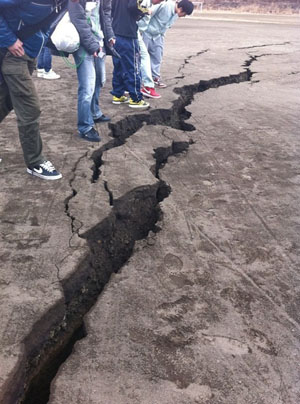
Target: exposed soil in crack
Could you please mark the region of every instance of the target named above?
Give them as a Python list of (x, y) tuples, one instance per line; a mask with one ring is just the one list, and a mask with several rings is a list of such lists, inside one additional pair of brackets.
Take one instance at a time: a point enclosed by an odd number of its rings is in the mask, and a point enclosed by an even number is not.
[[(35, 324), (31, 332), (24, 341), (24, 351), (17, 370), (2, 392), (3, 403), (8, 404), (22, 403), (27, 404), (43, 404), (48, 402), (50, 391), (50, 385), (59, 367), (71, 353), (74, 343), (85, 336), (84, 317), (97, 300), (112, 273), (118, 272), (131, 256), (136, 241), (145, 238), (150, 231), (155, 232), (159, 230), (156, 224), (161, 218), (162, 214), (159, 203), (170, 194), (171, 189), (159, 176), (159, 171), (166, 163), (169, 156), (178, 154), (188, 150), (189, 142), (172, 142), (169, 147), (157, 148), (154, 152), (155, 163), (151, 170), (158, 180), (155, 185), (147, 185), (136, 188), (115, 201), (107, 185), (105, 185), (110, 196), (111, 212), (108, 217), (96, 225), (82, 236), (90, 247), (90, 251), (83, 259), (70, 277), (61, 281), (64, 297)], [(110, 126), (113, 139), (93, 154), (94, 166), (93, 182), (98, 179), (104, 151), (123, 144), (128, 138), (144, 125), (163, 125), (186, 131), (194, 130), (193, 126), (184, 122), (191, 115), (184, 108), (191, 103), (195, 94), (214, 88), (235, 83), (235, 84), (251, 80), (252, 74), (249, 68), (255, 57), (245, 62), (245, 70), (240, 73), (206, 81), (200, 80), (197, 84), (183, 86), (174, 90), (179, 96), (170, 110), (158, 109), (145, 113), (129, 116)], [(72, 193), (65, 203), (65, 210), (71, 221), (72, 231), (75, 232), (74, 223), (76, 219), (69, 214), (69, 202), (78, 192), (72, 187), (77, 165), (75, 165), (73, 178), (70, 182)]]
[(190, 105), (194, 98), (194, 95), (208, 90), (211, 88), (217, 88), (221, 86), (232, 84), (236, 84), (251, 80), (253, 74), (249, 68), (254, 61), (261, 56), (251, 56), (244, 64), (245, 70), (237, 74), (217, 78), (209, 80), (201, 80), (197, 83), (180, 87), (174, 89), (174, 92), (179, 95), (178, 99), (174, 101), (171, 109), (159, 109), (151, 110), (147, 113), (142, 113), (135, 115), (128, 116), (115, 123), (109, 125), (113, 139), (94, 152), (92, 156), (94, 163), (93, 176), (92, 180), (95, 181), (99, 178), (100, 172), (100, 168), (103, 164), (102, 160), (102, 156), (104, 152), (113, 148), (123, 145), (127, 139), (135, 133), (145, 125), (154, 125), (167, 126), (176, 129), (186, 131), (191, 131), (196, 130), (194, 126), (185, 122), (192, 115), (186, 110), (186, 106)]

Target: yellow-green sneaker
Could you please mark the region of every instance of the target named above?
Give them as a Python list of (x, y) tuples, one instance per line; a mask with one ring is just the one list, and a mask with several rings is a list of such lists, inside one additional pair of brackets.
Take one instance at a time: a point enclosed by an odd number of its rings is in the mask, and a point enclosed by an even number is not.
[(137, 101), (133, 101), (131, 98), (129, 101), (129, 107), (139, 109), (145, 109), (149, 107), (150, 105), (150, 104), (142, 99), (143, 100)]
[(119, 97), (113, 96), (113, 98), (112, 103), (117, 105), (122, 104), (129, 103), (129, 101), (128, 97), (127, 97), (123, 95), (124, 96)]

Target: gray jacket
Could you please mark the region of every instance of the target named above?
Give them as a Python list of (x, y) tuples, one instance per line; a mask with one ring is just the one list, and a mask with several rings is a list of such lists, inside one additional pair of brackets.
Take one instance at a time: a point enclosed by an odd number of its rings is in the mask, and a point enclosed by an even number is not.
[[(92, 54), (99, 50), (99, 42), (93, 33), (90, 26), (87, 21), (86, 17), (85, 8), (87, 1), (85, 0), (80, 0), (77, 2), (73, 2), (70, 0), (68, 2), (68, 9), (71, 21), (74, 25), (79, 33), (80, 39), (80, 43), (86, 50), (88, 54)], [(114, 33), (112, 28), (111, 13), (111, 0), (100, 0), (100, 11), (99, 9), (101, 26), (104, 36), (104, 43), (107, 44), (110, 39), (114, 37)]]

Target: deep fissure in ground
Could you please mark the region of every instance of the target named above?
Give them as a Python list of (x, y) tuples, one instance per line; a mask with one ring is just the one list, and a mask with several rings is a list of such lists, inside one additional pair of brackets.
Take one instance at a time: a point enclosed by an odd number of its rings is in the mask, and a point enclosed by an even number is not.
[[(116, 200), (111, 200), (112, 210), (109, 216), (82, 235), (91, 250), (82, 260), (72, 275), (61, 282), (65, 300), (59, 302), (42, 318), (34, 326), (32, 331), (24, 341), (24, 354), (11, 382), (7, 385), (3, 396), (5, 404), (43, 404), (48, 402), (51, 382), (60, 366), (71, 353), (75, 342), (84, 337), (85, 333), (83, 318), (97, 300), (112, 273), (118, 272), (131, 256), (136, 241), (147, 237), (150, 231), (156, 232), (160, 229), (157, 226), (162, 214), (159, 203), (170, 194), (171, 190), (167, 184), (159, 179), (159, 171), (167, 161), (169, 156), (178, 154), (188, 149), (189, 142), (174, 142), (168, 147), (157, 148), (154, 152), (155, 163), (151, 170), (158, 180), (155, 185), (138, 187)], [(193, 126), (184, 122), (191, 114), (184, 108), (191, 103), (195, 94), (217, 87), (251, 80), (252, 74), (249, 67), (255, 58), (245, 62), (246, 69), (241, 73), (184, 86), (174, 90), (179, 96), (170, 110), (160, 109), (127, 117), (110, 126), (113, 139), (93, 154), (94, 165), (93, 182), (99, 178), (103, 152), (121, 145), (145, 123), (149, 125), (162, 125), (186, 131), (195, 130)], [(70, 182), (72, 193), (66, 200), (65, 213), (74, 221), (69, 212), (69, 202), (77, 193)]]

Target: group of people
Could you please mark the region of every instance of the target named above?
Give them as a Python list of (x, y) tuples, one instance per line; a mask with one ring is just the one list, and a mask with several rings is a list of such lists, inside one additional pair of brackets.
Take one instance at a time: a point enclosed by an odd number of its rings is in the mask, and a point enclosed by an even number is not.
[(112, 103), (116, 105), (127, 104), (130, 108), (144, 109), (149, 107), (149, 103), (144, 100), (144, 96), (148, 98), (161, 98), (154, 87), (163, 89), (166, 85), (160, 80), (160, 69), (163, 53), (165, 32), (177, 19), (193, 13), (193, 3), (189, 0), (105, 0), (39, 0), (35, 2), (24, 0), (0, 0), (0, 61), (1, 65), (0, 90), (0, 123), (13, 108), (17, 118), (20, 140), (28, 173), (43, 179), (54, 180), (61, 178), (61, 174), (42, 154), (42, 143), (39, 124), (40, 112), (39, 100), (33, 83), (32, 76), (38, 55), (38, 76), (45, 78), (57, 78), (51, 68), (48, 51), (46, 47), (50, 24), (54, 16), (66, 2), (71, 21), (78, 31), (80, 39), (80, 48), (73, 53), (78, 79), (78, 130), (80, 138), (93, 142), (101, 140), (94, 123), (108, 122), (110, 118), (103, 114), (99, 104), (100, 92), (106, 79), (105, 60), (107, 54), (111, 54), (113, 59)]

